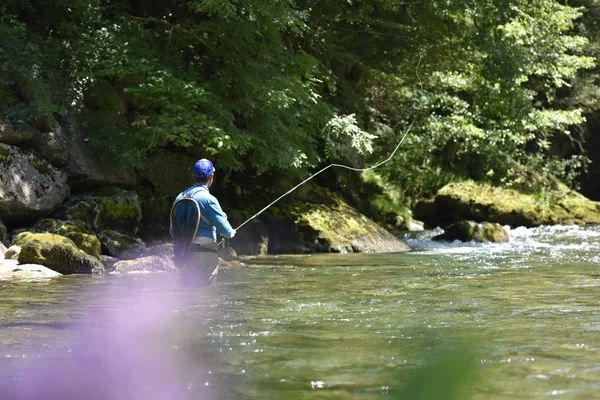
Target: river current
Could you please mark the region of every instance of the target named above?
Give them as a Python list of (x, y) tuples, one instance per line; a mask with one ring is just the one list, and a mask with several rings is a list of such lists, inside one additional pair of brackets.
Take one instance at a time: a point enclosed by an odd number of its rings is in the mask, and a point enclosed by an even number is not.
[(48, 281), (16, 282), (0, 281), (0, 400), (59, 399), (183, 399), (547, 399), (600, 399), (600, 227), (555, 226), (511, 229), (508, 244), (435, 243), (429, 239), (437, 232), (424, 232), (403, 238), (413, 250), (409, 253), (289, 255), (256, 258), (241, 268), (222, 269), (217, 284), (203, 291), (180, 288), (177, 274), (140, 274), (93, 276), (67, 276)]

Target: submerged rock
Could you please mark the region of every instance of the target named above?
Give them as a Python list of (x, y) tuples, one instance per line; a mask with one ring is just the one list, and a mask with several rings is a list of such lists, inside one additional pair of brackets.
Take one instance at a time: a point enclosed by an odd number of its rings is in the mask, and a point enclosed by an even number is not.
[(447, 227), (443, 234), (434, 237), (433, 240), (442, 240), (451, 241), (458, 240), (464, 242), (468, 242), (472, 241), (477, 242), (507, 242), (509, 238), (508, 232), (500, 224), (496, 223), (484, 222), (478, 223), (474, 221), (460, 221)]
[(56, 210), (70, 193), (70, 189), (66, 182), (66, 176), (45, 161), (33, 155), (22, 151), (16, 147), (0, 144), (0, 217), (6, 220), (11, 220), (33, 218), (47, 215)]
[(567, 224), (600, 224), (600, 203), (592, 201), (555, 180), (551, 189), (543, 190), (530, 194), (521, 193), (515, 190), (495, 187), (484, 184), (478, 184), (469, 181), (449, 184), (438, 191), (434, 201), (419, 203), (414, 211), (416, 217), (426, 222), (429, 227), (441, 226), (443, 227), (462, 220), (489, 221), (514, 227), (521, 226), (530, 227), (544, 225)]
[(0, 260), (0, 279), (20, 279), (43, 278), (53, 278), (63, 275), (42, 265), (34, 264), (19, 264), (17, 260)]
[(44, 265), (56, 271), (64, 274), (85, 273), (93, 273), (98, 274), (104, 272), (104, 268), (101, 262), (79, 249), (72, 240), (59, 235), (48, 233), (38, 233), (24, 232), (14, 237), (13, 244), (20, 246), (22, 250), (18, 257), (19, 262), (23, 264), (31, 263)]

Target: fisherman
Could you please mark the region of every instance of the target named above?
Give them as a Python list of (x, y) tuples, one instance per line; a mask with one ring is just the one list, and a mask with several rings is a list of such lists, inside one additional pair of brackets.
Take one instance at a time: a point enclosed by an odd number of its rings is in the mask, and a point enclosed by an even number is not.
[(170, 233), (175, 242), (175, 259), (176, 265), (180, 270), (180, 283), (186, 286), (200, 287), (211, 284), (214, 280), (218, 272), (217, 233), (228, 239), (234, 237), (236, 230), (232, 228), (218, 201), (209, 191), (214, 181), (214, 175), (215, 169), (211, 161), (202, 158), (195, 163), (193, 171), (193, 177), (196, 183), (178, 195), (173, 205), (171, 216)]

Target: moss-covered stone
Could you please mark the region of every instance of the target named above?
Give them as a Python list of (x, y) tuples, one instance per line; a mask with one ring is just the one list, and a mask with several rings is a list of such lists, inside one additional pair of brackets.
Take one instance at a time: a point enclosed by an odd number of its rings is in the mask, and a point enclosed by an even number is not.
[(0, 144), (0, 162), (4, 162), (8, 161), (8, 160), (10, 153), (8, 146), (7, 146)]
[(446, 226), (461, 220), (468, 220), (496, 222), (502, 225), (533, 227), (531, 226), (562, 224), (600, 224), (600, 203), (592, 201), (558, 182), (554, 182), (552, 189), (533, 191), (529, 194), (525, 194), (512, 189), (507, 189), (468, 181), (449, 184), (439, 190), (434, 201), (435, 207), (423, 207), (429, 212), (420, 215), (418, 206), (415, 210), (416, 217), (423, 220), (430, 226)]
[(59, 235), (48, 233), (38, 233), (24, 232), (14, 237), (13, 244), (21, 247), (21, 252), (18, 257), (19, 262), (25, 264), (31, 263), (43, 265), (53, 270), (63, 274), (88, 273), (103, 273), (104, 269), (103, 265), (95, 258), (85, 253), (77, 247), (71, 239)]
[(306, 204), (298, 209), (296, 222), (305, 233), (311, 235), (310, 230), (315, 233), (312, 239), (315, 249), (323, 251), (346, 252), (371, 252), (394, 251), (405, 251), (409, 250), (408, 246), (396, 238), (390, 233), (351, 207), (337, 196), (330, 194), (335, 203), (331, 204)]
[(81, 222), (78, 224), (71, 221), (65, 221), (49, 218), (38, 220), (31, 230), (35, 232), (44, 233), (42, 232), (52, 233), (64, 236), (72, 240), (77, 246), (79, 248), (88, 254), (93, 256), (102, 261), (101, 250), (101, 242), (93, 233), (89, 227)]
[(127, 234), (134, 235), (137, 233), (142, 217), (142, 213), (139, 196), (134, 192), (130, 191), (122, 190), (118, 188), (107, 188), (95, 191), (87, 195), (77, 197), (70, 201), (60, 210), (56, 214), (57, 217), (69, 220), (76, 224), (78, 220), (80, 224), (89, 226), (97, 233), (106, 230), (116, 230)]
[(31, 166), (43, 174), (52, 175), (54, 174), (54, 170), (50, 165), (49, 163), (43, 160), (34, 158), (29, 158), (28, 162)]
[(464, 242), (492, 242), (496, 243), (501, 242), (506, 242), (510, 239), (508, 233), (500, 224), (487, 222), (478, 223), (473, 221), (460, 221), (451, 225), (445, 229), (444, 233), (433, 238), (435, 240), (442, 240), (451, 241), (458, 240)]

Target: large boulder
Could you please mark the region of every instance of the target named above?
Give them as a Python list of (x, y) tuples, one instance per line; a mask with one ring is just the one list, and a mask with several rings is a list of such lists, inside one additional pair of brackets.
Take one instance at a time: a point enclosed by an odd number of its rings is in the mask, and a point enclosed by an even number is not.
[(89, 188), (103, 186), (112, 186), (131, 187), (135, 186), (137, 179), (135, 172), (132, 168), (128, 169), (114, 170), (111, 165), (94, 157), (90, 152), (87, 145), (81, 135), (79, 123), (72, 118), (63, 123), (62, 129), (66, 138), (68, 153), (68, 160), (65, 169), (70, 185), (77, 188)]
[(116, 187), (111, 187), (107, 188), (101, 188), (87, 194), (73, 197), (59, 210), (55, 214), (55, 218), (71, 221), (78, 226), (87, 227), (97, 233), (107, 230), (115, 230), (133, 236), (137, 234), (142, 217), (140, 199), (136, 192), (120, 189)]
[(8, 221), (20, 219), (31, 219), (49, 214), (58, 208), (69, 194), (70, 190), (65, 175), (44, 160), (25, 152), (16, 147), (0, 144), (0, 218)]
[(11, 145), (23, 143), (29, 141), (34, 135), (34, 130), (32, 126), (28, 124), (14, 124), (0, 117), (0, 143), (11, 144)]
[(136, 258), (144, 248), (145, 244), (139, 239), (114, 230), (104, 230), (99, 235), (99, 239), (102, 244), (103, 248), (105, 248), (109, 255), (124, 259)]
[(298, 216), (297, 223), (303, 231), (304, 240), (308, 239), (312, 243), (311, 247), (318, 251), (337, 252), (345, 253), (352, 252), (395, 252), (408, 251), (409, 247), (403, 242), (362, 214), (338, 198), (336, 203), (331, 205), (323, 204), (311, 204)]
[(0, 279), (25, 279), (52, 278), (60, 276), (63, 274), (61, 274), (42, 265), (34, 264), (21, 264), (16, 260), (0, 260)]
[(144, 166), (142, 170), (143, 180), (150, 184), (154, 192), (158, 196), (167, 196), (173, 199), (182, 191), (194, 183), (192, 176), (193, 174), (193, 167), (197, 159), (183, 154), (166, 152), (147, 157), (144, 162)]
[(472, 221), (460, 221), (449, 226), (445, 229), (443, 234), (434, 237), (433, 240), (437, 240), (452, 241), (456, 240), (464, 242), (492, 242), (496, 243), (501, 242), (508, 242), (509, 238), (508, 232), (499, 223), (491, 223), (486, 221), (479, 223)]
[(30, 144), (32, 149), (43, 158), (56, 166), (64, 166), (68, 160), (69, 147), (67, 142), (67, 138), (61, 126), (58, 125), (48, 130), (45, 129), (36, 131)]
[(99, 274), (104, 272), (103, 264), (94, 257), (87, 254), (78, 248), (73, 241), (65, 237), (59, 235), (48, 233), (38, 233), (24, 232), (14, 237), (13, 244), (21, 247), (21, 252), (18, 257), (19, 263), (24, 264), (30, 263), (43, 265), (63, 274), (75, 274), (88, 273)]
[(101, 242), (95, 235), (95, 234), (84, 225), (77, 226), (71, 221), (65, 221), (49, 218), (38, 220), (30, 230), (31, 232), (42, 233), (54, 233), (69, 238), (75, 243), (78, 248), (100, 260), (102, 260), (101, 251)]
[(523, 226), (530, 227), (544, 225), (565, 224), (600, 224), (600, 203), (589, 200), (580, 194), (555, 181), (552, 187), (528, 194), (508, 189), (468, 181), (448, 184), (438, 191), (433, 201), (419, 203), (414, 211), (415, 217), (426, 222), (427, 226), (432, 227), (438, 226), (445, 227), (453, 223), (463, 220), (485, 221), (494, 222), (512, 227)]

